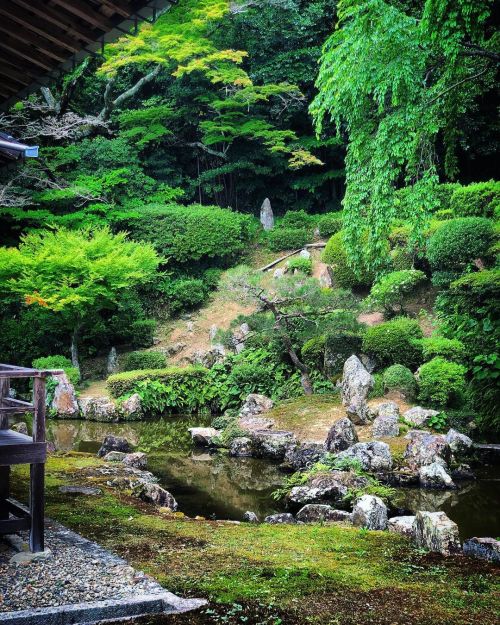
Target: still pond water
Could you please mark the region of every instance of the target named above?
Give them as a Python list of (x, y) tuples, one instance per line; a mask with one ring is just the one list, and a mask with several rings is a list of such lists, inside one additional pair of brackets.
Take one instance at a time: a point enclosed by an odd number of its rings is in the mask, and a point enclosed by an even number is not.
[[(272, 494), (284, 481), (285, 475), (277, 466), (266, 461), (247, 458), (231, 458), (221, 454), (210, 454), (192, 446), (188, 428), (209, 424), (200, 416), (146, 422), (110, 424), (71, 420), (48, 421), (48, 439), (54, 441), (58, 450), (71, 450), (96, 453), (106, 433), (125, 437), (132, 445), (139, 445), (148, 452), (149, 468), (159, 479), (161, 485), (172, 493), (179, 503), (179, 509), (189, 516), (200, 516), (224, 519), (241, 520), (245, 511), (252, 510), (260, 517), (284, 510), (281, 504), (273, 499)], [(479, 480), (463, 483), (458, 491), (436, 491), (402, 488), (398, 490), (396, 505), (409, 510), (442, 510), (458, 524), (462, 538), (474, 536), (500, 536), (500, 466), (486, 466), (477, 472)]]

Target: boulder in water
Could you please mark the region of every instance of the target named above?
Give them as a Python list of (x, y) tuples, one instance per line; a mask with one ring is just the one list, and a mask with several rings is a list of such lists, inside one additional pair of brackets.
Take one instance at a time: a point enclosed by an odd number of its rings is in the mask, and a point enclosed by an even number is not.
[(348, 417), (344, 417), (335, 422), (328, 434), (324, 446), (326, 451), (337, 453), (347, 449), (358, 442), (358, 437), (353, 423)]

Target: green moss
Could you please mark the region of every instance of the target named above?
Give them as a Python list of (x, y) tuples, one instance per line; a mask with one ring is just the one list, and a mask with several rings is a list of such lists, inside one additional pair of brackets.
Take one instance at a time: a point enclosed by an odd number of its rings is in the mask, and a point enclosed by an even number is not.
[[(103, 487), (103, 495), (98, 497), (79, 497), (77, 506), (74, 498), (58, 492), (61, 483), (77, 483), (83, 481), (77, 470), (102, 462), (93, 457), (80, 454), (52, 455), (47, 465), (47, 515), (123, 556), (134, 566), (154, 576), (170, 591), (207, 597), (226, 606), (226, 611), (236, 602), (252, 602), (273, 605), (278, 612), (293, 610), (290, 622), (323, 622), (333, 606), (341, 623), (365, 623), (366, 603), (370, 597), (386, 597), (393, 607), (379, 606), (381, 616), (395, 609), (394, 598), (407, 609), (408, 622), (445, 623), (494, 623), (495, 599), (493, 578), (488, 564), (477, 562), (474, 572), (467, 570), (453, 559), (439, 559), (439, 574), (435, 559), (427, 560), (402, 537), (385, 532), (369, 532), (337, 525), (274, 526), (191, 520), (176, 514), (164, 514), (119, 492)], [(25, 498), (27, 494), (27, 467), (13, 467), (13, 488), (15, 496)], [(304, 606), (308, 607), (308, 618), (304, 620)], [(297, 601), (301, 606), (298, 618)]]

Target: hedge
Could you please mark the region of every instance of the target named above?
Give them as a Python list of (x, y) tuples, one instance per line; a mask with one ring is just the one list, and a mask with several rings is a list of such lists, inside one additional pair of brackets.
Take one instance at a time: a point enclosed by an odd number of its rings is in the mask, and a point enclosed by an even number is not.
[(321, 237), (330, 237), (338, 232), (342, 229), (342, 213), (338, 212), (334, 212), (332, 213), (328, 213), (320, 217), (318, 221), (318, 227), (319, 233)]
[(443, 358), (437, 357), (432, 360), (422, 365), (419, 371), (419, 391), (418, 400), (424, 404), (439, 408), (456, 405), (462, 400), (465, 392), (465, 378), (466, 368), (459, 364), (448, 361)]
[(134, 371), (148, 369), (154, 369), (165, 368), (167, 365), (167, 361), (165, 356), (162, 352), (154, 351), (138, 351), (132, 352), (125, 356), (123, 370), (126, 371)]
[(107, 382), (107, 386), (111, 395), (116, 398), (135, 391), (137, 383), (147, 380), (155, 380), (167, 385), (186, 386), (192, 389), (199, 388), (201, 397), (205, 396), (205, 388), (209, 383), (209, 373), (208, 369), (198, 366), (190, 366), (186, 367), (171, 367), (160, 369), (156, 369), (136, 370), (114, 374), (108, 377)]
[(332, 266), (336, 286), (344, 288), (351, 288), (370, 285), (373, 280), (373, 276), (368, 272), (362, 268), (358, 276), (349, 263), (343, 239), (343, 231), (340, 231), (331, 237), (327, 244), (323, 253), (322, 261)]
[(379, 325), (368, 328), (363, 338), (363, 351), (375, 359), (380, 366), (387, 366), (395, 364), (401, 364), (413, 370), (422, 362), (422, 349), (418, 339), (422, 339), (422, 331), (417, 321), (409, 318), (399, 317)]
[(466, 352), (464, 344), (457, 339), (449, 339), (442, 337), (429, 337), (421, 340), (424, 361), (428, 361), (436, 357), (441, 357), (456, 362), (462, 362), (466, 356)]
[(80, 381), (80, 373), (78, 369), (72, 365), (71, 360), (62, 355), (51, 355), (53, 356), (40, 357), (32, 361), (32, 367), (36, 369), (63, 369), (71, 383), (75, 385)]
[(394, 364), (386, 369), (383, 373), (383, 377), (384, 391), (398, 391), (404, 394), (408, 399), (412, 400), (416, 394), (417, 384), (414, 376), (410, 369), (400, 364)]
[(459, 187), (454, 191), (451, 197), (450, 206), (456, 216), (468, 216), (493, 217), (500, 204), (500, 181), (490, 181), (471, 184), (467, 186)]
[(310, 231), (304, 228), (287, 228), (276, 228), (270, 231), (267, 235), (267, 244), (270, 250), (275, 251), (294, 250), (302, 248), (312, 239)]

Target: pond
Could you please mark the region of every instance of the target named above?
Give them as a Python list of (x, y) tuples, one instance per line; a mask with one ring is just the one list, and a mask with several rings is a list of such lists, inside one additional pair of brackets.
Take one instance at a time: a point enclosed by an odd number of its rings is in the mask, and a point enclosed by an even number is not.
[[(202, 516), (222, 519), (241, 520), (245, 511), (252, 510), (260, 517), (284, 510), (283, 506), (272, 498), (272, 494), (284, 481), (285, 475), (278, 466), (266, 461), (247, 458), (230, 458), (223, 454), (210, 454), (193, 446), (187, 428), (209, 424), (210, 418), (195, 416), (148, 422), (111, 424), (73, 420), (48, 420), (48, 439), (54, 441), (58, 450), (72, 450), (96, 453), (106, 433), (125, 437), (133, 445), (139, 444), (148, 454), (149, 468), (159, 479), (161, 485), (172, 493), (178, 501), (180, 510), (190, 516)], [(482, 536), (500, 536), (500, 466), (484, 466), (477, 471), (478, 480), (461, 483), (459, 490), (443, 491), (402, 488), (398, 490), (396, 505), (409, 510), (442, 510), (459, 525), (461, 537)]]

